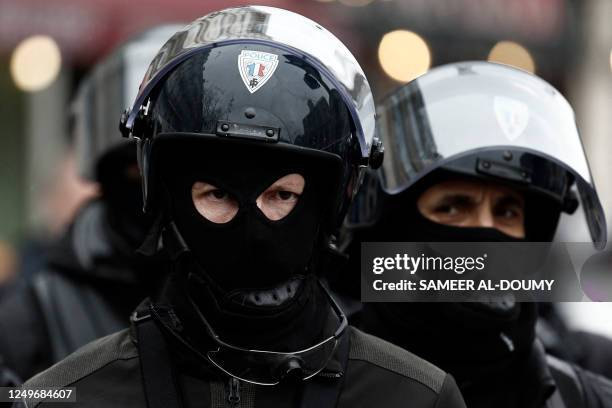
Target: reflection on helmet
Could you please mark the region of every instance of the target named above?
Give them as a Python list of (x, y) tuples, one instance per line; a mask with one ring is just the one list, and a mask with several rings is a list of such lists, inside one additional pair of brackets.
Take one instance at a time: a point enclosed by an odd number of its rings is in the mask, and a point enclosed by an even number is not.
[(163, 77), (178, 64), (203, 49), (230, 43), (269, 45), (277, 48), (304, 61), (325, 76), (337, 87), (353, 118), (361, 150), (362, 157), (368, 157), (374, 140), (375, 124), (373, 99), (368, 82), (360, 66), (348, 49), (331, 33), (313, 21), (302, 16), (282, 9), (260, 6), (249, 6), (226, 9), (203, 16), (172, 36), (153, 60), (142, 82), (138, 96), (125, 118), (123, 125), (126, 132), (133, 131), (137, 115), (146, 102), (152, 90)]
[(502, 180), (553, 199), (565, 213), (573, 213), (578, 203), (574, 191), (577, 190), (592, 239), (596, 246), (604, 246), (606, 241), (606, 229), (604, 215), (592, 180), (587, 161), (575, 123), (573, 110), (564, 97), (548, 83), (529, 73), (503, 65), (484, 62), (462, 62), (443, 66), (433, 70), (394, 92), (383, 101), (378, 110), (380, 135), (387, 149), (385, 161), (379, 175), (381, 186), (385, 193), (393, 195), (406, 190), (435, 170), (442, 169), (471, 176)]

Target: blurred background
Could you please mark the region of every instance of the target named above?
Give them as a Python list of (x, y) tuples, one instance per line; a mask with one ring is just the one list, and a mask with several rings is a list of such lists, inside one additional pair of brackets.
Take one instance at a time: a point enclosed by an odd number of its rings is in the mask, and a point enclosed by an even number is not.
[[(213, 10), (243, 4), (235, 1), (189, 0), (0, 0), (0, 285), (36, 269), (46, 243), (57, 237), (83, 201), (97, 193), (97, 187), (81, 180), (78, 176), (67, 130), (67, 108), (79, 79), (102, 57), (123, 41), (143, 30), (161, 23), (190, 21)], [(377, 100), (396, 87), (438, 65), (463, 60), (491, 60), (514, 65), (537, 74), (556, 86), (574, 106), (595, 181), (609, 219), (612, 215), (612, 17), (612, 0), (277, 0), (257, 3), (285, 8), (315, 19), (339, 37), (357, 57), (369, 78)], [(612, 313), (592, 305), (582, 305), (567, 312), (576, 325), (612, 334)], [(584, 238), (568, 235), (569, 241), (579, 241)], [(125, 107), (117, 106), (117, 118)]]

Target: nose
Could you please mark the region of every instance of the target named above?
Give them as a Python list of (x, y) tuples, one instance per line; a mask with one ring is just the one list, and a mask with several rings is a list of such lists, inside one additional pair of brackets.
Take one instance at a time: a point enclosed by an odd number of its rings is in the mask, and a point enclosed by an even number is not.
[(474, 227), (490, 228), (495, 228), (495, 223), (490, 197), (486, 194), (482, 201), (477, 205), (476, 210), (475, 223)]

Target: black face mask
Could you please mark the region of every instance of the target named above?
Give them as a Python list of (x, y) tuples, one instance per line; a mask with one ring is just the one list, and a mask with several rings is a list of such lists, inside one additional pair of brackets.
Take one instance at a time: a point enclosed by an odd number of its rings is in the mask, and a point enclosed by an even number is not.
[[(435, 303), (372, 303), (364, 308), (364, 328), (381, 337), (412, 351), (451, 372), (460, 383), (480, 381), (506, 369), (520, 356), (524, 356), (530, 349), (534, 338), (536, 313), (534, 303), (520, 303), (501, 299), (493, 301), (461, 303), (457, 302)], [(386, 210), (374, 229), (361, 240), (411, 242), (522, 242), (526, 240), (511, 237), (494, 228), (462, 227), (449, 226), (431, 221), (421, 214), (416, 205), (417, 191), (411, 196), (393, 202)]]
[[(174, 271), (171, 275), (186, 283), (178, 288), (178, 294), (167, 296), (193, 338), (206, 335), (197, 320), (189, 321), (194, 312), (188, 307), (182, 307), (184, 291), (188, 290), (198, 309), (205, 315), (222, 339), (233, 344), (276, 350), (295, 350), (315, 343), (328, 323), (330, 308), (313, 276), (321, 265), (322, 249), (325, 245), (330, 217), (341, 174), (335, 160), (320, 160), (303, 154), (290, 154), (286, 151), (270, 152), (249, 147), (245, 149), (231, 148), (229, 143), (203, 152), (200, 145), (187, 146), (175, 151), (170, 148), (165, 151), (166, 157), (180, 157), (180, 159), (162, 163), (162, 181), (167, 193), (166, 218), (177, 228), (167, 228), (163, 236), (164, 247), (180, 235), (188, 250), (172, 262)], [(278, 179), (292, 173), (300, 174), (304, 179), (304, 188), (293, 208), (286, 216), (276, 221), (269, 220), (256, 205), (256, 198)], [(214, 223), (198, 212), (192, 200), (192, 187), (195, 181), (203, 181), (225, 191), (238, 203), (239, 210), (230, 221), (224, 224)], [(226, 157), (232, 160), (222, 161), (217, 157)]]
[[(506, 299), (490, 299), (486, 301), (463, 303), (456, 302), (436, 303), (374, 303), (365, 307), (363, 316), (364, 328), (381, 337), (414, 352), (453, 374), (462, 388), (472, 382), (479, 383), (509, 369), (517, 359), (529, 352), (534, 339), (536, 311), (534, 303), (520, 303)], [(383, 229), (377, 231), (377, 237), (386, 241), (425, 242), (521, 242), (525, 240), (511, 237), (493, 228), (477, 228), (455, 227), (436, 223), (426, 218), (413, 206), (413, 210), (405, 209), (399, 222), (398, 213), (389, 214), (389, 220), (384, 220), (380, 225)], [(395, 217), (396, 225), (389, 223)]]
[(446, 225), (432, 221), (423, 216), (417, 209), (415, 214), (411, 217), (413, 227), (421, 242), (524, 242), (525, 240), (521, 238), (516, 238), (508, 235), (495, 228), (475, 227), (459, 227)]
[[(294, 276), (309, 274), (318, 249), (322, 244), (321, 228), (327, 198), (325, 184), (317, 174), (293, 158), (280, 154), (264, 157), (245, 151), (233, 151), (230, 163), (201, 160), (190, 162), (198, 165), (177, 166), (170, 179), (164, 180), (170, 196), (171, 209), (170, 215), (183, 239), (205, 274), (222, 289), (227, 292), (238, 289), (265, 289), (286, 281)], [(301, 174), (305, 181), (304, 188), (294, 208), (282, 219), (273, 221), (266, 217), (256, 205), (257, 197), (280, 178), (293, 173)], [(212, 222), (198, 212), (192, 200), (191, 189), (195, 181), (204, 181), (226, 192), (239, 204), (238, 212), (230, 221), (222, 224)], [(219, 157), (228, 157), (223, 152), (219, 152)]]

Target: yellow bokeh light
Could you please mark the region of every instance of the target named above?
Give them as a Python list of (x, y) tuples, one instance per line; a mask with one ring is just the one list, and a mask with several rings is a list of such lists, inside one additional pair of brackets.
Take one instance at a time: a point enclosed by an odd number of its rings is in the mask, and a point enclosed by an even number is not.
[(499, 41), (491, 50), (488, 57), (488, 61), (506, 64), (534, 73), (536, 69), (534, 59), (526, 48), (516, 42), (508, 41)]
[(378, 49), (378, 55), (379, 61), (385, 73), (395, 80), (402, 82), (407, 82), (426, 72), (431, 67), (431, 54), (428, 46), (424, 39), (416, 33), (405, 30), (397, 30), (385, 34), (380, 42)]
[(31, 92), (39, 91), (50, 85), (58, 76), (61, 66), (61, 54), (58, 45), (51, 37), (42, 35), (36, 35), (25, 39), (18, 44), (12, 54), (10, 64), (10, 70), (12, 78), (18, 88), (24, 91)]

